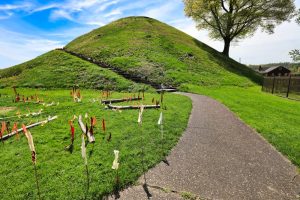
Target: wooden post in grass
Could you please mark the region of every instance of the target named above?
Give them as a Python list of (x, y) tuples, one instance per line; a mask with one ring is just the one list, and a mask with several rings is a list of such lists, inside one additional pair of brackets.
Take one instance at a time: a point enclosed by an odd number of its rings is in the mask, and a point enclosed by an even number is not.
[(142, 158), (143, 172), (145, 184), (146, 184), (146, 178), (145, 174), (146, 168), (145, 170), (144, 154), (144, 139), (142, 131), (142, 124), (143, 118), (142, 120), (143, 115), (144, 107), (142, 104), (140, 107), (138, 119), (138, 123), (142, 137), (141, 136), (142, 152)]
[(275, 82), (275, 75), (273, 78), (272, 92), (272, 94), (274, 94)]
[(41, 199), (40, 192), (39, 182), (38, 179), (38, 175), (37, 171), (36, 164), (32, 164), (34, 165), (35, 177), (36, 183), (38, 194), (39, 199)]
[(34, 168), (34, 172), (36, 184), (39, 199), (41, 199), (40, 194), (40, 190), (39, 186), (37, 170), (36, 165), (36, 153), (34, 144), (32, 135), (31, 134), (26, 128), (26, 127), (23, 123), (22, 127), (22, 131), (23, 130), (26, 137), (28, 141), (29, 147), (32, 154), (32, 161)]
[(86, 195), (88, 193), (89, 189), (89, 174), (88, 165), (86, 153), (86, 149), (85, 138), (84, 139), (85, 135), (83, 132), (82, 136), (82, 140), (81, 151), (82, 157), (84, 161), (85, 169), (86, 173), (87, 185)]
[(164, 158), (163, 147), (163, 143), (164, 139), (163, 134), (164, 130), (163, 129), (163, 114), (164, 106), (163, 108), (164, 104), (164, 90), (162, 89), (161, 93), (161, 97), (160, 102), (161, 108), (160, 108), (161, 110), (160, 117), (158, 121), (158, 125), (160, 126), (161, 136), (161, 143), (162, 155)]
[(286, 96), (288, 99), (290, 90), (291, 79), (291, 75), (289, 75), (289, 78), (287, 92)]

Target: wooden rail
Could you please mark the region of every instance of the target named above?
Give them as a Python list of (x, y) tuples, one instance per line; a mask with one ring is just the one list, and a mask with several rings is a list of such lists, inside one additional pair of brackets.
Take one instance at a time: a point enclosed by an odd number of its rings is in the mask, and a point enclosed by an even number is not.
[(101, 103), (104, 104), (119, 103), (121, 102), (134, 101), (142, 100), (142, 98), (125, 98), (121, 99), (112, 99), (102, 100)]
[[(57, 116), (53, 116), (55, 117), (51, 117), (43, 121), (39, 122), (26, 126), (27, 129), (29, 129), (40, 125), (43, 124), (47, 123), (56, 119), (57, 119)], [(14, 131), (2, 137), (2, 140), (5, 140), (17, 134), (18, 133), (23, 131), (23, 129), (21, 128), (16, 131)], [(0, 139), (1, 141), (1, 137)]]
[[(131, 106), (133, 105), (127, 106), (115, 106), (111, 104), (109, 104), (108, 107), (110, 109), (121, 110), (136, 109), (140, 109), (141, 106), (137, 105), (139, 106)], [(156, 109), (160, 108), (160, 105), (144, 105), (144, 109)]]

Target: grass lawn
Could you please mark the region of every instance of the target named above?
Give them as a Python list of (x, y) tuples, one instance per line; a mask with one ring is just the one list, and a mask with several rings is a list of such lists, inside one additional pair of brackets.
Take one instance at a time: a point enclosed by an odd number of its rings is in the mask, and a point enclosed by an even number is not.
[[(45, 113), (41, 116), (25, 118), (11, 120), (11, 124), (16, 121), (20, 123), (31, 123), (44, 119), (49, 115), (58, 115), (58, 119), (45, 125), (31, 129), (37, 153), (37, 165), (42, 199), (85, 199), (86, 179), (84, 162), (81, 156), (81, 132), (76, 120), (75, 125), (75, 140), (73, 154), (63, 149), (70, 144), (70, 130), (68, 122), (73, 116), (86, 113), (97, 118), (97, 126), (95, 132), (96, 141), (92, 155), (90, 155), (92, 144), (88, 145), (87, 149), (90, 177), (90, 187), (86, 199), (97, 199), (114, 190), (116, 172), (111, 168), (114, 157), (113, 149), (120, 150), (120, 166), (119, 171), (121, 188), (133, 183), (143, 174), (142, 159), (142, 146), (145, 153), (144, 157), (146, 169), (152, 167), (162, 159), (162, 153), (167, 154), (177, 142), (186, 126), (192, 105), (190, 100), (186, 97), (174, 94), (166, 94), (164, 99), (167, 109), (164, 116), (165, 138), (162, 150), (160, 130), (157, 125), (160, 110), (144, 110), (142, 130), (137, 125), (138, 110), (121, 111), (123, 112), (107, 110), (99, 103), (92, 103), (91, 99), (100, 97), (100, 91), (86, 90), (81, 91), (83, 98), (82, 103), (73, 103), (69, 90), (46, 90), (18, 89), (19, 93), (28, 96), (36, 93), (47, 102), (60, 102), (58, 106), (46, 107), (38, 104), (28, 103), (12, 103), (13, 93), (12, 89), (1, 89), (0, 107), (16, 107), (16, 109), (4, 113), (0, 113), (0, 117), (15, 115), (18, 110), (22, 113), (27, 113), (27, 110), (36, 111), (43, 108)], [(0, 199), (36, 199), (37, 195), (33, 167), (31, 160), (31, 155), (26, 138), (22, 133), (19, 141), (14, 137), (9, 139), (0, 145), (0, 172), (1, 176), (0, 183)], [(155, 93), (146, 93), (145, 103), (151, 103), (152, 98), (159, 99), (159, 95)], [(106, 121), (107, 131), (105, 135), (101, 129), (101, 121), (103, 117)], [(126, 97), (131, 95), (123, 93), (113, 93), (112, 97)], [(107, 143), (108, 134), (112, 133), (112, 140)]]
[(187, 91), (209, 96), (221, 102), (234, 112), (247, 124), (256, 130), (274, 146), (285, 155), (296, 165), (300, 168), (300, 102), (287, 99), (266, 93), (261, 92), (261, 87), (258, 86), (245, 88), (239, 87), (224, 87), (216, 88), (202, 87), (191, 85), (186, 85), (181, 88)]

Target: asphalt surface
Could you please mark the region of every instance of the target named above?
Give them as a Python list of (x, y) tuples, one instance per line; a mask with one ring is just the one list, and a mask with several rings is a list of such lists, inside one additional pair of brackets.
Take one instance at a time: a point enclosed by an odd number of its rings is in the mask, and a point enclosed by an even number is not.
[[(146, 173), (146, 182), (149, 187), (143, 187), (144, 181), (143, 176), (139, 180), (140, 185), (130, 187), (120, 193), (119, 199), (133, 200), (154, 199), (172, 200), (183, 199), (182, 194), (186, 194), (203, 199), (221, 199), (240, 200), (244, 199), (255, 200), (286, 200), (299, 199), (300, 189), (300, 179), (295, 166), (277, 151), (257, 133), (252, 129), (239, 120), (236, 116), (223, 105), (212, 99), (207, 97), (194, 94), (180, 93), (191, 98), (193, 102), (193, 107), (188, 126), (182, 137), (171, 153), (166, 159), (169, 163), (162, 162)], [(115, 196), (111, 196), (110, 199), (115, 199)]]

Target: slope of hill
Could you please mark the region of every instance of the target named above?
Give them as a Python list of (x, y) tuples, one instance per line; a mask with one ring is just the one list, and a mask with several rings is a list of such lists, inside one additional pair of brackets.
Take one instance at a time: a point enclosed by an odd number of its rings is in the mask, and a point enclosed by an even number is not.
[(31, 87), (54, 88), (69, 88), (75, 84), (85, 88), (102, 89), (108, 89), (123, 90), (134, 89), (140, 86), (131, 81), (126, 79), (111, 71), (90, 63), (81, 59), (59, 50), (53, 50), (32, 60), (10, 68), (0, 70), (0, 87), (5, 87), (15, 85), (19, 87)]
[(216, 86), (223, 85), (233, 85), (244, 86), (253, 85), (253, 81), (259, 83), (261, 78), (252, 70), (231, 59), (225, 57), (215, 50), (186, 34), (157, 20), (145, 17), (129, 17), (118, 20), (75, 39), (64, 48), (65, 50), (95, 61), (109, 64), (114, 67), (123, 72), (134, 74), (145, 79), (155, 83), (164, 83), (177, 86), (183, 83), (189, 83), (199, 85), (212, 85)]

